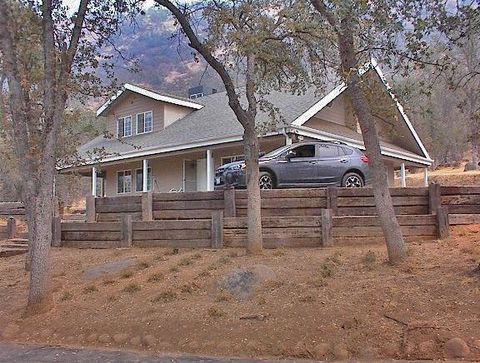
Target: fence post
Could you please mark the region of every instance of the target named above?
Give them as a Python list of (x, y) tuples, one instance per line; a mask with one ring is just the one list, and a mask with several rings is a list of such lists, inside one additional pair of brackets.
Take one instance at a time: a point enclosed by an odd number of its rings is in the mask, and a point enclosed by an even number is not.
[(225, 217), (236, 217), (236, 206), (235, 193), (235, 189), (232, 187), (228, 187), (228, 188), (224, 190), (224, 213)]
[(212, 212), (211, 228), (211, 232), (212, 248), (221, 248), (223, 244), (223, 211), (219, 210), (221, 211), (216, 211)]
[(122, 219), (121, 227), (122, 235), (122, 243), (121, 243), (123, 247), (130, 247), (132, 246), (133, 234), (133, 229), (132, 216), (130, 215), (124, 215)]
[(326, 191), (327, 209), (331, 210), (331, 214), (336, 215), (337, 213), (337, 204), (338, 188), (334, 187), (328, 187), (327, 186)]
[(331, 246), (333, 245), (332, 224), (332, 211), (329, 209), (322, 209), (321, 212), (321, 218), (322, 240), (322, 246)]
[(437, 230), (438, 237), (441, 239), (447, 238), (449, 235), (449, 217), (447, 208), (443, 207), (440, 206), (437, 210), (436, 214)]
[(16, 237), (16, 219), (13, 217), (9, 217), (7, 221), (7, 239), (12, 239)]
[(440, 184), (436, 183), (431, 183), (429, 186), (429, 214), (437, 214), (438, 209), (441, 207), (441, 193)]
[(52, 247), (60, 247), (61, 245), (61, 217), (57, 216), (54, 216), (52, 222), (53, 226), (52, 227)]
[(153, 219), (153, 193), (151, 192), (146, 192), (142, 193), (142, 220), (145, 221), (152, 221)]
[(94, 196), (90, 195), (86, 197), (86, 219), (87, 223), (92, 223), (96, 222), (96, 199)]

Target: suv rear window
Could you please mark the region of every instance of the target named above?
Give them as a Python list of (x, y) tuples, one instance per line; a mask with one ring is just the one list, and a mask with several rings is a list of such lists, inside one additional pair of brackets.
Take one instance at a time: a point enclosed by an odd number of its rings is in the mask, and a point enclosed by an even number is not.
[(319, 156), (328, 158), (331, 157), (337, 157), (344, 154), (342, 153), (344, 152), (340, 152), (340, 148), (338, 146), (325, 144), (320, 144), (318, 145), (319, 149)]
[(353, 154), (353, 150), (349, 148), (345, 147), (342, 147), (342, 149), (345, 155), (351, 155)]

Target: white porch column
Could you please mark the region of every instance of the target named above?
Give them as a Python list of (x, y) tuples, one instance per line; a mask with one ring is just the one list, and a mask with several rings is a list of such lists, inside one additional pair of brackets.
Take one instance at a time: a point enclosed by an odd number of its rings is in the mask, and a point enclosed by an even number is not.
[(207, 190), (208, 191), (213, 191), (214, 189), (214, 161), (212, 155), (212, 150), (208, 149), (206, 152), (206, 168), (207, 168), (206, 172), (207, 184), (206, 182)]
[(428, 169), (426, 166), (423, 171), (424, 171), (424, 186), (427, 187), (428, 187), (429, 183), (428, 176)]
[(91, 192), (92, 196), (96, 197), (97, 183), (97, 169), (96, 167), (92, 167), (92, 190)]
[(143, 174), (142, 187), (142, 191), (144, 192), (148, 192), (148, 161), (149, 160), (145, 159), (143, 161)]
[(405, 164), (403, 163), (401, 163), (400, 174), (401, 183), (401, 187), (406, 187), (406, 175)]

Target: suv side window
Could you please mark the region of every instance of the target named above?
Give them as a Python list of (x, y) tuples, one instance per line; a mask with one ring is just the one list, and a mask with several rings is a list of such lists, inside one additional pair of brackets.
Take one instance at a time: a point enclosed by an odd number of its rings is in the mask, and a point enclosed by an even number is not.
[(319, 149), (319, 157), (322, 158), (330, 158), (337, 157), (341, 155), (344, 155), (343, 150), (340, 154), (340, 149), (338, 146), (326, 144), (320, 144), (318, 145)]
[(315, 157), (315, 145), (302, 145), (292, 149), (290, 150), (295, 154), (294, 157), (297, 158), (302, 158)]

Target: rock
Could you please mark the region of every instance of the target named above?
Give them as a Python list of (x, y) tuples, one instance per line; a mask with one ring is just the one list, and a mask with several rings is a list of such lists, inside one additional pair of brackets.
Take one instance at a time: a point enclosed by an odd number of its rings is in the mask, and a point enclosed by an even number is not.
[(98, 338), (98, 334), (94, 333), (91, 333), (93, 334), (88, 335), (86, 339), (87, 342), (90, 343), (96, 342)]
[(475, 348), (480, 350), (480, 339), (476, 340), (473, 342), (473, 345)]
[(470, 171), (475, 170), (475, 165), (470, 161), (468, 162), (467, 162), (464, 168), (465, 173), (466, 171)]
[(20, 332), (20, 328), (17, 324), (11, 323), (10, 323), (1, 331), (1, 335), (6, 338), (12, 338)]
[(435, 357), (435, 352), (436, 354), (437, 348), (436, 343), (432, 340), (429, 340), (419, 343), (418, 347), (418, 351), (421, 359), (431, 359)]
[(140, 336), (135, 336), (130, 339), (130, 344), (137, 346), (140, 346), (142, 342)]
[(110, 335), (107, 334), (103, 334), (98, 337), (98, 341), (101, 343), (106, 344), (111, 342), (111, 338)]
[(333, 354), (336, 360), (346, 360), (348, 359), (350, 354), (349, 353), (347, 347), (343, 344), (337, 344), (333, 349)]
[(319, 343), (313, 348), (313, 352), (316, 359), (322, 359), (329, 353), (331, 348), (330, 344), (326, 343)]
[(468, 346), (464, 340), (460, 338), (456, 337), (457, 338), (453, 338), (446, 342), (445, 347), (445, 353), (448, 358), (462, 358), (466, 357), (470, 354), (470, 350)]
[(155, 345), (156, 341), (155, 337), (152, 335), (145, 335), (142, 340), (143, 345), (147, 347), (150, 347)]
[(384, 356), (386, 358), (390, 358), (392, 359), (397, 357), (398, 356), (399, 348), (398, 346), (392, 343), (387, 343), (383, 345), (382, 350), (382, 356)]
[(121, 333), (119, 334), (115, 334), (113, 337), (113, 341), (117, 344), (125, 344), (127, 341), (129, 336), (128, 335), (128, 334)]
[(273, 280), (276, 278), (276, 274), (272, 269), (265, 265), (255, 265), (249, 269), (236, 269), (231, 271), (219, 281), (218, 285), (220, 290), (225, 290), (235, 297), (240, 299), (249, 297), (256, 285), (264, 282)]

